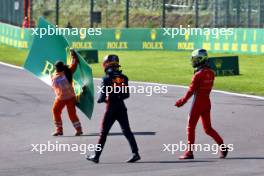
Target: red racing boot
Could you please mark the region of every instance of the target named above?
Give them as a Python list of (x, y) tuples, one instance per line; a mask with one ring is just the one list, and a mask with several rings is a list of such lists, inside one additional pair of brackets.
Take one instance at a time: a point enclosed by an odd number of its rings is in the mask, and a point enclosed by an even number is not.
[(83, 135), (83, 132), (81, 131), (77, 131), (75, 134), (75, 136), (79, 136)]
[(80, 127), (76, 128), (76, 131), (75, 136), (79, 136), (83, 135), (82, 129), (83, 128)]
[(58, 127), (54, 133), (52, 133), (52, 136), (62, 136), (63, 134), (63, 130), (60, 126), (59, 129)]
[(187, 151), (184, 153), (185, 154), (179, 157), (180, 160), (189, 159), (194, 159), (193, 152), (191, 151)]

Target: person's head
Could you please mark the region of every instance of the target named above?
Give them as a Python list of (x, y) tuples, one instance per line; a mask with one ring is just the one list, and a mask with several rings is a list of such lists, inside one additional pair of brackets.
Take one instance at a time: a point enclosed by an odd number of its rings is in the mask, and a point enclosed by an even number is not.
[(120, 66), (119, 63), (119, 57), (117, 55), (111, 54), (112, 55), (108, 55), (104, 57), (103, 64), (104, 71), (106, 71), (110, 68), (113, 69), (118, 70)]
[(194, 50), (192, 53), (191, 57), (191, 61), (193, 68), (196, 68), (207, 64), (208, 60), (208, 54), (206, 50), (204, 49), (196, 49), (198, 50)]
[(27, 20), (29, 18), (26, 16), (25, 15), (24, 20)]
[(55, 64), (54, 65), (57, 73), (58, 72), (63, 72), (65, 67), (65, 66), (63, 62), (58, 60), (58, 62), (57, 60)]

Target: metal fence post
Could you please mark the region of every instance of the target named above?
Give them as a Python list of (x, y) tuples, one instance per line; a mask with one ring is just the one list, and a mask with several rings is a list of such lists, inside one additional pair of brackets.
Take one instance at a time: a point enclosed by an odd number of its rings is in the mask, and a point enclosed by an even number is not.
[(239, 27), (240, 23), (240, 9), (241, 5), (240, 2), (241, 4), (240, 0), (236, 0), (236, 27)]
[(126, 28), (130, 27), (129, 26), (129, 6), (130, 0), (126, 0)]
[[(33, 25), (33, 0), (29, 0), (29, 4), (30, 2), (29, 7), (29, 15), (30, 17), (29, 16), (30, 27), (36, 27), (34, 26)], [(35, 24), (34, 23), (34, 25), (35, 25)]]
[(218, 0), (214, 0), (214, 27), (217, 27), (218, 25)]
[(248, 20), (247, 18), (248, 26), (247, 24), (248, 28), (250, 28), (252, 24), (251, 20), (252, 22), (251, 17), (251, 10), (252, 12), (251, 0), (248, 0), (247, 4), (248, 2), (247, 6), (248, 4), (248, 11), (247, 16)]
[(198, 0), (195, 0), (195, 27), (198, 28), (199, 26), (199, 4)]
[(93, 28), (93, 14), (94, 4), (94, 0), (90, 0), (90, 27)]
[(56, 0), (56, 24), (58, 27), (59, 23), (59, 0)]
[(163, 0), (162, 3), (162, 27), (165, 28), (166, 24), (166, 10), (165, 3), (166, 5), (166, 0)]
[(228, 0), (225, 1), (226, 5), (226, 9), (225, 20), (226, 18), (225, 22), (226, 22), (225, 26), (228, 27), (230, 26), (230, 1)]
[(259, 28), (263, 27), (264, 25), (263, 26), (264, 22), (264, 18), (263, 20), (264, 16), (264, 1), (263, 0), (259, 0), (259, 10), (258, 8), (259, 14)]

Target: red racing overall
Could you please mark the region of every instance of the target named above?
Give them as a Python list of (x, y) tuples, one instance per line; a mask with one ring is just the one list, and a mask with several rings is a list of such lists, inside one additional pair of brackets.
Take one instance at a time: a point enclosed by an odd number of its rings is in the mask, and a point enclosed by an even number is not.
[(201, 116), (202, 123), (205, 133), (213, 138), (216, 142), (219, 145), (223, 144), (223, 140), (217, 132), (212, 128), (211, 124), (210, 113), (211, 109), (210, 94), (211, 91), (214, 83), (214, 80), (215, 76), (213, 71), (209, 68), (205, 66), (196, 72), (193, 77), (192, 82), (185, 96), (176, 102), (176, 106), (180, 107), (181, 106), (185, 104), (192, 95), (194, 95), (193, 105), (189, 114), (189, 116), (187, 128), (188, 144), (194, 144), (195, 140), (195, 129), (198, 121)]

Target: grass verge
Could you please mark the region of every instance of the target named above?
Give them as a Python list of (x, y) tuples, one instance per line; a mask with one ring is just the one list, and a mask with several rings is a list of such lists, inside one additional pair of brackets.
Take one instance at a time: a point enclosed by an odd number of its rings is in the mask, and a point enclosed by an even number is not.
[[(120, 63), (123, 71), (132, 80), (151, 82), (164, 83), (182, 85), (188, 85), (193, 74), (193, 70), (190, 64), (189, 58), (190, 52), (161, 51), (99, 51), (99, 64), (91, 64), (93, 71), (94, 77), (101, 77), (103, 74), (101, 63), (103, 56), (112, 53), (118, 54), (121, 59)], [(217, 77), (215, 83), (215, 89), (248, 94), (264, 96), (264, 82), (262, 81), (264, 76), (264, 55), (239, 55), (240, 71), (241, 75), (237, 76)], [(0, 61), (20, 66), (23, 65), (28, 52), (27, 50), (21, 50), (2, 45), (0, 47)], [(218, 56), (229, 55), (231, 54), (210, 54), (210, 56)]]

